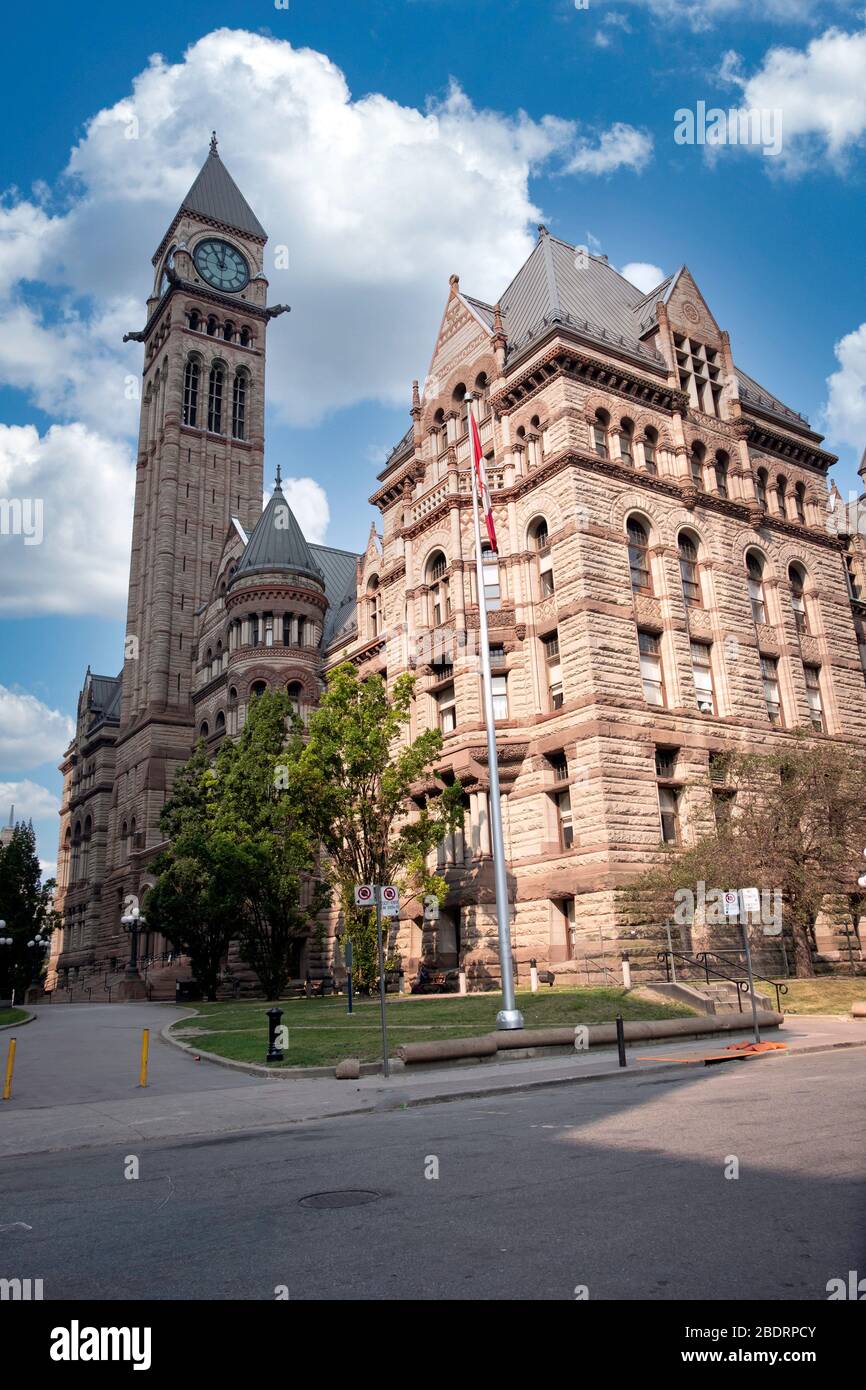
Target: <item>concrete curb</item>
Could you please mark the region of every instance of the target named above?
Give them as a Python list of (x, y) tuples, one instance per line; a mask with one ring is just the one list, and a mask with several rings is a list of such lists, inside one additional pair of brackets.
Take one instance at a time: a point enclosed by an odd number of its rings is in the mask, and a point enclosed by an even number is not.
[[(247, 1063), (208, 1052), (173, 1037), (169, 1031), (179, 1020), (172, 1023), (160, 1032), (161, 1040), (178, 1049), (220, 1066), (277, 1081), (281, 1080), (334, 1078), (335, 1065), (309, 1067), (273, 1068), (265, 1064)], [(361, 1076), (377, 1075), (381, 1074), (381, 1062), (361, 1063), (360, 1072)], [(393, 1057), (389, 1059), (391, 1071), (403, 1071), (404, 1063), (398, 1058)]]
[(24, 1018), (12, 1023), (0, 1025), (0, 1031), (4, 1031), (21, 1027), (36, 1020), (37, 1015), (33, 1012), (25, 1011), (28, 1015)]

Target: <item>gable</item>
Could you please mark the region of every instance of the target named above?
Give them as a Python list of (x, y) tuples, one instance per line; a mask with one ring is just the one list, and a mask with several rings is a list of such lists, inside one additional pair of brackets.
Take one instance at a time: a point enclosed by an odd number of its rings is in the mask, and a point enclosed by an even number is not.
[(489, 331), (458, 293), (451, 293), (440, 327), (423, 394), (425, 400), (438, 394), (459, 365), (489, 345), (490, 339)]
[(671, 287), (667, 301), (668, 316), (673, 331), (717, 349), (721, 348), (722, 342), (720, 329), (687, 267), (682, 267)]

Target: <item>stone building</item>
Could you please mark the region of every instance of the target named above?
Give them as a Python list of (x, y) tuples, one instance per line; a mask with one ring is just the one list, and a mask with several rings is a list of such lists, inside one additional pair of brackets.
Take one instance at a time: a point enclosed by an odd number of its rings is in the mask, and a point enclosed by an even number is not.
[[(540, 230), (533, 251), (494, 305), (466, 294), (453, 276), (424, 389), (413, 386), (410, 428), (388, 458), (371, 499), (381, 518), (362, 555), (307, 544), (278, 486), (262, 514), (264, 336), (271, 317), (261, 259), (265, 236), (214, 147), (158, 248), (142, 343), (145, 354), (126, 654), (121, 678), (88, 677), (65, 770), (59, 904), (65, 921), (51, 964), (61, 972), (121, 954), (119, 918), (127, 894), (140, 895), (159, 839), (158, 817), (176, 769), (200, 734), (211, 744), (237, 732), (255, 690), (276, 682), (291, 687), (300, 705), (314, 703), (326, 670), (344, 658), (389, 680), (411, 669), (419, 677), (412, 731), (437, 723), (446, 737), (440, 776), (461, 779), (466, 823), (439, 851), (450, 892), (438, 923), (427, 927), (418, 902), (405, 904), (394, 944), (410, 972), (422, 957), (441, 967), (461, 962), (479, 984), (498, 976), (487, 797), (489, 784), (477, 657), (478, 621), (465, 394), (475, 394), (500, 551), (485, 555), (483, 600), (488, 611), (515, 958), (522, 974), (531, 956), (567, 975), (583, 954), (620, 931), (619, 889), (655, 860), (664, 841), (686, 844), (731, 810), (725, 787), (711, 783), (713, 759), (731, 747), (777, 747), (803, 726), (819, 740), (866, 737), (866, 553), (856, 527), (828, 525), (830, 455), (806, 420), (737, 367), (732, 344), (686, 266), (644, 295), (606, 262)], [(326, 950), (298, 962), (324, 969), (333, 964), (335, 921), (329, 921)], [(823, 949), (837, 945), (828, 921)]]

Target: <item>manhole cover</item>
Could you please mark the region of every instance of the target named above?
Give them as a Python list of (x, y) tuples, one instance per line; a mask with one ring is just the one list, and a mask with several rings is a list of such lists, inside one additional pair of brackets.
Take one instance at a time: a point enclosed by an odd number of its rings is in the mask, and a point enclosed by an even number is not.
[(378, 1200), (381, 1194), (370, 1190), (346, 1190), (312, 1194), (301, 1199), (299, 1204), (306, 1207), (321, 1208), (329, 1209), (363, 1205)]

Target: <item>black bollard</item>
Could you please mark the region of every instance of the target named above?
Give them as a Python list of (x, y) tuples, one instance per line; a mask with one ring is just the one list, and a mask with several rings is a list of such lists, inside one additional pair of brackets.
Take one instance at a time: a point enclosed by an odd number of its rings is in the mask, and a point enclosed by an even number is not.
[(283, 1061), (283, 1051), (276, 1046), (277, 1031), (283, 1015), (283, 1009), (275, 1007), (267, 1011), (269, 1031), (269, 1045), (266, 1057), (267, 1062)]
[(619, 1067), (627, 1067), (626, 1057), (623, 1016), (620, 1014), (616, 1016), (616, 1028), (619, 1063)]

